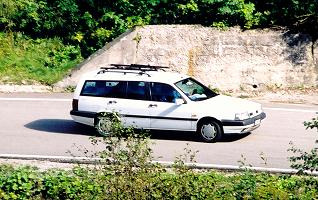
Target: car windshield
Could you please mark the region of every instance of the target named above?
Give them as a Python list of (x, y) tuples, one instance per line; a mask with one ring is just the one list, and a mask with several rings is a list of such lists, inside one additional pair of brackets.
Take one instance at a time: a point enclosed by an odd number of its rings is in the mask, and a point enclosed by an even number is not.
[(218, 94), (214, 92), (207, 87), (192, 78), (188, 78), (175, 83), (175, 84), (179, 89), (193, 101), (199, 101), (211, 98), (217, 96)]

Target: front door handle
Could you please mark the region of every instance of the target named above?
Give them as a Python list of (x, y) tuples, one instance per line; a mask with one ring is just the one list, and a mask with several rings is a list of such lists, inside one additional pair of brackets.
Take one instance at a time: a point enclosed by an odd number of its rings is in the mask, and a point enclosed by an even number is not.
[(114, 100), (112, 100), (107, 103), (109, 104), (116, 104), (118, 102)]

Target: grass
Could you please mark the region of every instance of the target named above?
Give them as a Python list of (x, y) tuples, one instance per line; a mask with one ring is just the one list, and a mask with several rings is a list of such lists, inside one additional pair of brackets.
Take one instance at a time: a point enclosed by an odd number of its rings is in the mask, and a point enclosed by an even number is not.
[(71, 69), (84, 59), (81, 56), (79, 47), (68, 45), (64, 45), (61, 40), (57, 38), (51, 39), (36, 39), (36, 40), (28, 38), (19, 33), (0, 33), (0, 83), (15, 84), (36, 84), (51, 85), (62, 79), (67, 73)]

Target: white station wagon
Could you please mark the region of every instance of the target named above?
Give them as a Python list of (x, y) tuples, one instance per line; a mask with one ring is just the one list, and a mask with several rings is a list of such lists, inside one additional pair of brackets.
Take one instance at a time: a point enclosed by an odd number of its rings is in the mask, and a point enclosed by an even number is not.
[(129, 65), (121, 65), (114, 64), (99, 70), (85, 74), (78, 84), (74, 93), (73, 102), (73, 107), (70, 113), (74, 121), (92, 126), (98, 126), (100, 117), (102, 115), (115, 112), (119, 114), (121, 123), (126, 127), (131, 126), (140, 129), (173, 130), (178, 131), (190, 131), (197, 132), (205, 142), (214, 142), (220, 140), (223, 134), (234, 133), (240, 134), (250, 132), (260, 126), (261, 121), (266, 117), (260, 104), (246, 100), (217, 94), (196, 80), (186, 75), (173, 72), (166, 72), (165, 67), (133, 64)]

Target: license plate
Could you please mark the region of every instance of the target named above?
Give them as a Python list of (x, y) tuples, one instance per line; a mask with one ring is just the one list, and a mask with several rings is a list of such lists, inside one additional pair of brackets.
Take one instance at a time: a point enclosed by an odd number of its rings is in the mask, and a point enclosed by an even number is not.
[(260, 119), (256, 119), (258, 120), (255, 120), (254, 125), (256, 125), (260, 124), (261, 120)]

